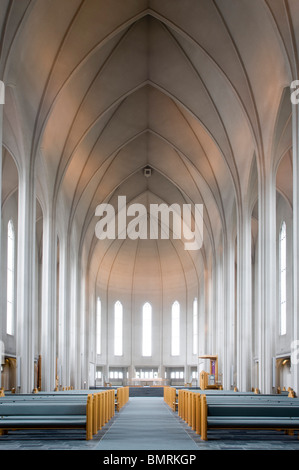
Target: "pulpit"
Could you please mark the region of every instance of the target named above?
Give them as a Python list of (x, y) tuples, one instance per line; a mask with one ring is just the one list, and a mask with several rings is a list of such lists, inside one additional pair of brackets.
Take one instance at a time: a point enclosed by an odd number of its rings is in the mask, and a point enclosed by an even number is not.
[(211, 389), (222, 389), (222, 376), (218, 372), (218, 355), (204, 355), (199, 357), (200, 359), (204, 359), (209, 361), (209, 371), (200, 371), (200, 381), (199, 385), (202, 390)]

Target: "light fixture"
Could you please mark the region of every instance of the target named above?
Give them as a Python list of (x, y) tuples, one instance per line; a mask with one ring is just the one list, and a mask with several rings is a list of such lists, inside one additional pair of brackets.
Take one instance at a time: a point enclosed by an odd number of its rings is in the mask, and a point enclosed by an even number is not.
[(150, 177), (152, 173), (152, 169), (148, 166), (144, 168), (143, 172), (144, 176), (148, 178)]

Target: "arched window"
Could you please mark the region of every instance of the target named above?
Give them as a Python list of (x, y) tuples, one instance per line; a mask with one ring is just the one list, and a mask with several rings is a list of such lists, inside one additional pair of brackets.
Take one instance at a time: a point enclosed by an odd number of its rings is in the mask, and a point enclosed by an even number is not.
[(279, 265), (280, 273), (280, 282), (279, 286), (280, 288), (280, 334), (282, 335), (286, 334), (286, 288), (287, 284), (286, 279), (286, 225), (284, 220), (281, 225), (279, 239), (279, 247), (280, 267)]
[(171, 325), (171, 354), (174, 356), (178, 356), (180, 353), (180, 307), (179, 302), (175, 301), (172, 306)]
[(117, 356), (122, 356), (123, 354), (123, 307), (120, 301), (115, 302), (114, 313), (114, 355)]
[(7, 240), (7, 307), (6, 311), (7, 315), (7, 319), (6, 328), (7, 334), (12, 335), (14, 334), (14, 321), (15, 299), (15, 239), (15, 235), (14, 226), (12, 220), (8, 221)]
[(101, 301), (99, 297), (97, 298), (96, 317), (96, 348), (97, 354), (101, 354)]
[(142, 318), (142, 355), (145, 356), (151, 356), (152, 354), (152, 309), (151, 305), (148, 302), (143, 305)]
[(193, 302), (193, 354), (198, 354), (198, 309), (197, 298), (195, 298)]

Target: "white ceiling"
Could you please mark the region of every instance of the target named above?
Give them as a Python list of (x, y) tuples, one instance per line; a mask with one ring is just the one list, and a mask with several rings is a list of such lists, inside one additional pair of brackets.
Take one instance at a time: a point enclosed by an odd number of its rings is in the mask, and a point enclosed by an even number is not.
[[(6, 83), (6, 114), (4, 143), (22, 168), (30, 161), (36, 163), (39, 198), (42, 206), (50, 206), (67, 216), (68, 229), (77, 228), (94, 272), (111, 273), (114, 266), (131, 266), (139, 252), (145, 260), (148, 248), (160, 265), (168, 260), (173, 271), (200, 271), (208, 253), (214, 253), (227, 235), (238, 210), (243, 210), (249, 193), (256, 190), (255, 177), (263, 175), (264, 169), (283, 158), (290, 149), (290, 105), (286, 99), (283, 113), (279, 113), (283, 91), (297, 75), (298, 58), (295, 53), (299, 40), (299, 2), (295, 0), (68, 0), (17, 1), (1, 0), (0, 22), (1, 40), (0, 78)], [(181, 244), (173, 242), (166, 243), (124, 242), (99, 242), (95, 236), (95, 207), (102, 202), (115, 202), (118, 195), (125, 195), (128, 201), (163, 201), (169, 204), (189, 202), (203, 204), (205, 245), (200, 254), (186, 253)], [(285, 171), (277, 174), (282, 193), (290, 196)], [(142, 170), (147, 164), (153, 168), (152, 178), (145, 178)]]

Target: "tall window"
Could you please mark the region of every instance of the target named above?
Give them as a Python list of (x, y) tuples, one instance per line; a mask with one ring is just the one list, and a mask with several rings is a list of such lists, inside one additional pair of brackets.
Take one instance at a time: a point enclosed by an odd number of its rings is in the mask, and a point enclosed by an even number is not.
[(172, 306), (171, 331), (171, 354), (174, 356), (178, 356), (180, 353), (180, 307), (179, 302), (175, 301)]
[(96, 348), (97, 354), (101, 354), (101, 301), (99, 297), (97, 299), (96, 318)]
[(193, 302), (193, 354), (198, 354), (198, 310), (197, 299), (195, 298)]
[(286, 334), (286, 284), (287, 286), (286, 279), (286, 225), (284, 221), (281, 226), (280, 232), (279, 245), (280, 267), (280, 334), (282, 335)]
[(15, 236), (14, 227), (11, 219), (8, 224), (7, 241), (7, 334), (12, 335), (14, 334), (14, 315), (15, 293), (15, 281), (14, 283), (15, 275), (14, 271), (15, 267)]
[(151, 356), (152, 354), (152, 308), (151, 306), (148, 302), (144, 304), (142, 314), (142, 355), (145, 356)]
[(115, 304), (114, 315), (114, 355), (117, 356), (121, 356), (123, 353), (123, 308), (121, 302), (117, 301)]

